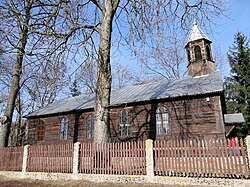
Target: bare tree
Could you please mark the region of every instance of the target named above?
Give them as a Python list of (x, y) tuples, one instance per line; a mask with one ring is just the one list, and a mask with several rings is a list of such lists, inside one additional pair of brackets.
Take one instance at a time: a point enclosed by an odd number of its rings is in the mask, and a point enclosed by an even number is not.
[(26, 106), (26, 110), (31, 108), (30, 112), (46, 106), (54, 101), (58, 95), (60, 91), (62, 91), (67, 85), (68, 81), (66, 75), (67, 68), (65, 63), (62, 57), (58, 59), (59, 53), (55, 52), (48, 57), (44, 57), (41, 63), (34, 67), (34, 64), (27, 65), (23, 68), (22, 85), (24, 91), (28, 94), (29, 98), (25, 98), (29, 100), (27, 103), (31, 107)]
[[(194, 20), (198, 20), (201, 24), (213, 24), (213, 19), (217, 16), (223, 14), (223, 9), (225, 6), (225, 0), (215, 0), (207, 1), (203, 0), (189, 1), (185, 0), (181, 1), (169, 1), (165, 0), (155, 1), (133, 1), (107, 0), (101, 1), (97, 0), (83, 1), (75, 1), (71, 0), (67, 5), (64, 12), (65, 22), (64, 33), (55, 32), (57, 36), (64, 37), (67, 44), (73, 41), (75, 46), (80, 44), (86, 57), (92, 55), (87, 51), (92, 51), (96, 52), (97, 66), (97, 79), (95, 89), (96, 96), (95, 107), (95, 119), (94, 142), (100, 143), (109, 141), (109, 115), (110, 95), (112, 82), (112, 78), (110, 58), (110, 54), (112, 39), (112, 31), (115, 30), (118, 37), (118, 42), (122, 41), (126, 41), (128, 45), (136, 47), (143, 48), (150, 46), (159, 40), (158, 39), (166, 35), (173, 24), (177, 27), (187, 29)], [(177, 72), (174, 72), (174, 76), (179, 76)], [(179, 50), (173, 50), (175, 53)]]
[[(99, 40), (98, 63), (98, 76), (96, 90), (96, 100), (95, 111), (96, 117), (94, 141), (99, 143), (108, 141), (109, 137), (109, 107), (110, 101), (111, 77), (110, 53), (112, 25), (115, 21), (115, 27), (122, 36), (124, 36), (123, 26), (124, 22), (124, 18), (128, 20), (124, 23), (129, 23), (130, 29), (130, 36), (127, 41), (137, 46), (148, 46), (158, 38), (164, 36), (169, 26), (174, 22), (180, 27), (189, 28), (190, 23), (192, 23), (194, 18), (199, 20), (203, 23), (211, 23), (212, 17), (222, 13), (223, 5), (224, 1), (194, 1), (192, 4), (187, 1), (124, 1), (120, 2), (119, 0), (112, 1), (110, 0), (106, 0), (101, 5), (100, 1), (91, 1), (101, 13), (97, 23), (101, 23), (99, 30)], [(100, 25), (94, 24), (95, 28)]]
[(224, 71), (226, 64), (226, 60), (227, 62), (226, 58), (226, 54), (223, 54), (220, 46), (216, 46), (218, 47), (215, 47), (214, 53), (213, 57), (214, 55), (214, 60), (216, 63), (216, 68), (222, 72)]
[[(14, 103), (19, 86), (22, 63), (25, 54), (25, 48), (31, 33), (35, 33), (37, 37), (41, 36), (39, 43), (44, 36), (52, 36), (61, 40), (54, 49), (55, 51), (67, 45), (70, 54), (82, 53), (87, 58), (97, 59), (97, 77), (95, 89), (96, 98), (95, 105), (95, 124), (94, 141), (100, 143), (109, 141), (109, 114), (110, 96), (112, 81), (110, 57), (113, 30), (118, 38), (117, 42), (126, 41), (128, 45), (140, 48), (144, 48), (158, 41), (158, 39), (167, 34), (169, 29), (174, 22), (177, 27), (188, 28), (195, 18), (202, 23), (209, 24), (213, 23), (213, 18), (223, 13), (224, 0), (213, 0), (209, 1), (197, 0), (190, 2), (186, 0), (179, 1), (179, 0), (170, 1), (166, 0), (151, 1), (143, 0), (145, 1), (95, 0), (86, 1), (80, 0), (65, 1), (61, 0), (55, 1), (26, 0), (24, 4), (22, 1), (16, 1), (21, 5), (21, 9), (16, 9), (17, 6), (13, 6), (13, 0), (10, 4), (6, 4), (0, 8), (9, 13), (5, 7), (10, 8), (13, 16), (8, 14), (12, 22), (16, 20), (20, 33), (14, 37), (18, 38), (18, 42), (14, 42), (17, 53), (15, 72), (13, 74), (14, 77), (11, 86), (10, 93), (10, 97), (5, 114), (8, 118), (12, 119), (13, 107)], [(30, 55), (34, 56), (32, 49), (40, 48), (36, 45), (30, 48)], [(12, 41), (6, 33), (7, 41)], [(33, 38), (33, 43), (36, 43), (37, 38)], [(73, 55), (77, 62), (77, 55)], [(57, 19), (50, 18), (56, 15)], [(44, 7), (39, 10), (39, 6)], [(42, 25), (41, 20), (45, 20)], [(5, 134), (0, 134), (6, 138)], [(36, 6), (33, 6), (35, 2)]]
[(137, 57), (141, 63), (142, 68), (146, 74), (148, 74), (151, 76), (161, 77), (165, 78), (169, 80), (179, 78), (184, 76), (185, 70), (184, 65), (187, 65), (186, 60), (185, 52), (184, 48), (186, 40), (187, 40), (183, 31), (178, 32), (178, 28), (174, 28), (167, 36), (163, 36), (160, 38), (158, 38), (156, 42), (149, 46), (145, 46), (145, 48), (135, 49), (135, 53), (137, 54)]
[(1, 89), (0, 96), (0, 116), (2, 115), (6, 106), (6, 102), (8, 98), (8, 92), (9, 84), (8, 80), (10, 80), (10, 69), (11, 65), (7, 59), (5, 59), (3, 53), (2, 55), (3, 50), (1, 50), (0, 53), (0, 91)]
[(97, 61), (93, 59), (89, 59), (87, 58), (77, 69), (74, 73), (76, 82), (78, 83), (82, 93), (88, 94), (91, 93), (95, 93), (97, 77)]
[[(18, 12), (18, 8), (22, 8), (23, 10), (23, 7), (13, 6), (14, 1), (11, 1), (8, 5), (6, 2), (2, 2), (5, 3), (0, 7), (2, 8), (4, 13), (8, 11), (14, 16), (10, 18), (14, 20), (9, 20), (7, 16), (11, 16), (9, 15), (4, 14), (4, 16), (0, 20), (7, 19), (8, 21), (12, 21), (16, 23), (20, 32), (18, 38), (19, 38), (18, 43), (14, 41), (11, 41), (10, 37), (11, 39), (10, 33), (7, 32), (10, 30), (6, 30), (6, 40), (9, 40), (13, 48), (17, 49), (16, 52), (17, 53), (16, 57), (16, 61), (13, 73), (13, 77), (10, 88), (9, 97), (4, 115), (5, 115), (7, 120), (6, 119), (2, 125), (1, 123), (0, 136), (0, 147), (2, 147), (7, 146), (8, 142), (8, 135), (9, 137), (11, 123), (14, 109), (16, 97), (19, 90), (19, 84), (22, 68), (22, 64), (25, 52), (25, 48), (27, 43), (28, 37), (28, 29), (26, 25), (28, 25), (31, 17), (31, 12), (32, 2), (28, 2), (26, 3), (24, 13), (25, 11), (25, 15), (24, 17)], [(11, 6), (14, 8), (10, 10), (4, 8), (4, 6)], [(12, 37), (16, 37), (18, 33), (15, 33)], [(7, 21), (4, 26), (8, 25)], [(13, 29), (14, 25), (12, 25)]]
[[(60, 5), (64, 2), (63, 0), (42, 2), (38, 0), (3, 0), (0, 2), (1, 38), (2, 43), (5, 50), (5, 54), (8, 54), (13, 62), (9, 92), (9, 96), (7, 101), (7, 105), (4, 114), (4, 119), (0, 126), (0, 147), (7, 146), (10, 129), (11, 124), (17, 95), (21, 87), (20, 83), (23, 67), (24, 62), (28, 63), (32, 63), (38, 59), (39, 59), (39, 55), (34, 55), (41, 53), (44, 46), (44, 39), (50, 40), (42, 35), (37, 35), (38, 31), (44, 33), (48, 32), (47, 36), (53, 35), (47, 29), (53, 30), (53, 28), (49, 28), (50, 24), (54, 19), (57, 15), (59, 10), (62, 10)], [(51, 40), (50, 42), (52, 43), (55, 41)], [(54, 9), (50, 8), (53, 7)]]
[[(95, 93), (96, 88), (97, 74), (97, 65), (96, 61), (87, 59), (85, 62), (80, 65), (74, 73), (74, 78), (70, 88), (71, 89), (73, 94), (78, 95), (81, 93), (88, 94)], [(130, 68), (121, 64), (118, 62), (113, 62), (112, 83), (112, 89), (114, 90), (119, 89), (128, 85), (130, 85), (141, 84), (145, 82), (145, 76), (141, 75), (138, 71), (134, 71)]]
[(113, 66), (113, 71), (112, 76), (113, 74), (112, 88), (113, 90), (122, 88), (129, 85), (133, 85), (140, 84), (144, 83), (145, 79), (145, 76), (142, 75), (141, 72), (132, 70), (129, 66), (125, 66), (117, 62)]

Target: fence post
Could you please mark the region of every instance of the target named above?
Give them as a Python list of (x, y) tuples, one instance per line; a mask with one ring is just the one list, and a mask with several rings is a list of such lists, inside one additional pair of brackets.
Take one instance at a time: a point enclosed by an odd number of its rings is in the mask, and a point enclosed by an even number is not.
[(153, 150), (153, 140), (149, 139), (147, 140), (146, 141), (146, 175), (151, 177), (154, 176), (154, 165)]
[(79, 156), (80, 146), (80, 142), (77, 142), (75, 143), (74, 144), (73, 160), (73, 174), (75, 174), (79, 173)]
[(247, 135), (245, 141), (246, 145), (247, 159), (248, 164), (248, 168), (250, 168), (250, 135)]
[(24, 148), (23, 157), (22, 172), (26, 172), (27, 170), (27, 166), (29, 154), (29, 148), (30, 146), (29, 145), (25, 145)]

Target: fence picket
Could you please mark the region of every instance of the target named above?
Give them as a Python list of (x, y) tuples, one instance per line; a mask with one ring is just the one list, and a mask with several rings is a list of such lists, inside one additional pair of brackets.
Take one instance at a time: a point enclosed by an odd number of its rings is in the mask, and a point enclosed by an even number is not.
[(219, 171), (219, 175), (221, 178), (223, 173), (222, 172), (222, 168), (223, 168), (221, 160), (222, 157), (221, 154), (222, 156), (221, 151), (220, 140), (217, 140), (217, 145), (216, 143), (218, 152), (218, 157)]
[[(233, 155), (234, 160), (232, 161), (234, 161), (235, 169), (235, 173), (236, 177), (238, 173), (237, 160), (237, 156), (236, 156), (234, 142), (233, 143), (232, 147), (230, 144), (231, 148), (232, 151), (231, 151)], [(235, 141), (235, 140), (236, 139), (232, 140)], [(236, 143), (237, 143), (237, 142), (236, 141)]]
[(181, 169), (181, 176), (183, 176), (185, 166), (184, 163), (184, 154), (183, 141), (181, 140), (179, 141), (180, 145), (179, 143), (180, 147), (180, 155), (181, 165), (180, 163)]
[(191, 176), (192, 174), (192, 160), (191, 156), (192, 158), (191, 152), (191, 148), (190, 141), (189, 139), (187, 143), (188, 149), (187, 147), (188, 153), (189, 167), (188, 176)]
[[(242, 139), (237, 141), (234, 147), (225, 139), (209, 140), (186, 140), (170, 139), (168, 140), (158, 140), (154, 141), (153, 151), (155, 166), (154, 170), (156, 175), (185, 176), (226, 177), (249, 177), (249, 170), (247, 162), (246, 148)], [(100, 144), (90, 143), (80, 143), (79, 172), (93, 174), (121, 174), (136, 175), (146, 174), (145, 144), (142, 140), (137, 142), (128, 142)], [(32, 172), (55, 172), (72, 173), (73, 169), (73, 157), (74, 147), (73, 143), (61, 143), (55, 144), (33, 145), (29, 147), (27, 167), (27, 171)], [(0, 148), (0, 170), (21, 171), (22, 169), (23, 154), (24, 148)]]
[(241, 151), (242, 157), (244, 170), (243, 175), (243, 176), (247, 176), (248, 172), (248, 165), (246, 160), (245, 149), (243, 139), (242, 138), (240, 139)]
[(225, 177), (225, 171), (226, 173), (225, 168), (226, 170), (225, 161), (225, 153), (223, 143), (221, 139), (219, 139), (220, 150), (221, 154), (221, 161), (222, 167), (221, 165), (222, 169), (221, 167), (222, 174), (221, 172), (221, 177)]
[(235, 153), (238, 158), (238, 164), (237, 164), (239, 168), (239, 172), (238, 177), (243, 173), (241, 165), (242, 165), (241, 162), (241, 155), (239, 147), (239, 143), (240, 143), (239, 139), (237, 139), (236, 144), (236, 153)]
[(225, 155), (226, 165), (225, 169), (226, 168), (227, 169), (226, 172), (225, 171), (227, 177), (229, 177), (231, 172), (230, 167), (229, 157), (228, 159), (229, 155), (227, 143), (227, 141), (225, 138), (223, 142), (224, 142)]
[(194, 147), (193, 140), (191, 140), (190, 143), (190, 148), (192, 160), (191, 163), (192, 161), (192, 169), (191, 174), (193, 178), (195, 174), (195, 157), (194, 159), (195, 156), (194, 151)]
[(207, 169), (206, 176), (210, 176), (211, 171), (210, 164), (210, 157), (209, 148), (210, 150), (208, 143), (208, 141), (206, 140), (204, 140), (205, 153), (206, 157), (206, 161)]
[(14, 147), (8, 147), (0, 148), (0, 170), (5, 171), (21, 171), (22, 169), (23, 155), (24, 147), (22, 146), (23, 147), (18, 147), (12, 148)]
[(185, 176), (186, 176), (188, 171), (187, 168), (187, 155), (186, 150), (187, 152), (186, 148), (187, 150), (186, 141), (187, 140), (182, 140), (182, 147), (183, 145), (182, 150), (182, 155), (183, 161), (182, 159), (183, 166), (183, 170), (182, 175)]
[(177, 153), (176, 139), (173, 139), (173, 149), (174, 153), (173, 157), (174, 163), (174, 167), (173, 171), (174, 175), (176, 175), (177, 165), (177, 156), (176, 151)]

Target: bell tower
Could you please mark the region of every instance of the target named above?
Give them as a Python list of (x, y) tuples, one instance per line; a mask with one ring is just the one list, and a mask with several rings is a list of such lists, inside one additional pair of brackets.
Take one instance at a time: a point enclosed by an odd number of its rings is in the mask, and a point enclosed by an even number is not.
[(203, 33), (199, 27), (198, 27), (196, 22), (194, 22), (194, 24), (189, 35), (188, 40), (186, 44), (185, 49), (187, 53), (188, 61), (188, 67), (187, 65), (188, 71), (188, 76), (199, 76), (209, 74), (216, 71), (215, 62), (213, 61), (212, 54), (211, 45), (212, 41)]

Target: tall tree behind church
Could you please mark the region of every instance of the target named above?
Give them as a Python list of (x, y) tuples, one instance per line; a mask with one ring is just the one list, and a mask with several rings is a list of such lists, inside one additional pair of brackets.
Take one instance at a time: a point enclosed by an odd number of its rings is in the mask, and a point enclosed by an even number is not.
[(235, 36), (234, 44), (230, 48), (228, 54), (228, 58), (231, 68), (231, 72), (230, 76), (226, 78), (225, 87), (226, 85), (226, 93), (225, 91), (227, 105), (227, 109), (228, 113), (243, 113), (246, 122), (241, 126), (238, 127), (238, 136), (243, 138), (247, 134), (250, 127), (250, 50), (249, 39), (242, 33), (238, 31)]
[[(16, 100), (23, 83), (21, 82), (23, 73), (28, 65), (33, 65), (33, 67), (39, 66), (44, 56), (49, 57), (52, 52), (56, 50), (51, 48), (56, 41), (52, 38), (57, 38), (54, 33), (47, 31), (51, 29), (50, 23), (54, 23), (54, 19), (58, 20), (57, 15), (63, 3), (68, 0), (48, 1), (41, 2), (43, 1), (25, 0), (26, 1), (17, 0), (13, 1), (3, 0), (0, 3), (0, 17), (1, 23), (0, 36), (1, 44), (5, 54), (8, 58), (11, 64), (12, 65), (7, 66), (11, 71), (10, 76), (10, 80), (7, 84), (9, 85), (8, 96), (6, 103), (6, 107), (4, 111), (4, 118), (5, 120), (0, 123), (0, 147), (7, 146), (15, 105)], [(57, 51), (60, 49), (57, 46)]]

